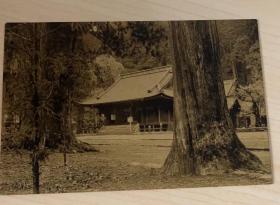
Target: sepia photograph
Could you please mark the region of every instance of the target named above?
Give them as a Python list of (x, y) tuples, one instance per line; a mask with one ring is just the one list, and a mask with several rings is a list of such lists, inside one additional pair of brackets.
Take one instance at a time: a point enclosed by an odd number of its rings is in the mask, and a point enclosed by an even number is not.
[(0, 194), (30, 194), (105, 191), (231, 186), (267, 184), (273, 183), (268, 120), (264, 86), (260, 45), (257, 19), (241, 19), (235, 20), (159, 21), (83, 22), (29, 22), (9, 23), (5, 24), (1, 139), (0, 168)]

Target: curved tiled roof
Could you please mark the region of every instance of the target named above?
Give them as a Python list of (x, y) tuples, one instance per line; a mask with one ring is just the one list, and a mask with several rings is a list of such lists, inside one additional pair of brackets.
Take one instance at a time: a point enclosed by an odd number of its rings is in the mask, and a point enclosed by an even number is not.
[(124, 74), (117, 79), (115, 83), (97, 97), (90, 97), (80, 102), (80, 104), (87, 105), (93, 105), (110, 103), (137, 100), (143, 99), (162, 94), (162, 90), (167, 83), (169, 83), (172, 78), (172, 70), (171, 66), (166, 66), (164, 67), (156, 68)]
[[(166, 85), (170, 84), (173, 76), (172, 73), (172, 66), (165, 66), (156, 68), (139, 71), (134, 72), (121, 75), (110, 87), (98, 96), (88, 98), (80, 102), (79, 104), (86, 105), (96, 105), (112, 103), (146, 99), (155, 96), (162, 95), (168, 97), (173, 98), (173, 92), (172, 88), (166, 88)], [(233, 80), (224, 80), (224, 87), (226, 96), (232, 98), (228, 106), (231, 107), (233, 103), (233, 92), (235, 81)]]

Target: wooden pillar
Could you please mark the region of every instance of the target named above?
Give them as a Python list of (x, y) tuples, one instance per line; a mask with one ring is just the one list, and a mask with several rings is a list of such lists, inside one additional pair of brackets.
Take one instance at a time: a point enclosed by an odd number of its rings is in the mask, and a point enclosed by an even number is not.
[(141, 124), (145, 124), (144, 115), (144, 110), (142, 106), (141, 111)]
[(171, 127), (170, 124), (170, 110), (168, 108), (167, 112), (168, 116), (168, 129), (169, 131)]
[(236, 127), (234, 128), (239, 128), (239, 113), (236, 113), (235, 118), (235, 123)]
[(160, 107), (158, 107), (158, 122), (161, 123), (161, 116)]
[(147, 111), (145, 106), (144, 110), (145, 124), (147, 124)]
[(110, 119), (111, 123), (109, 124), (116, 124), (117, 122), (117, 117), (116, 110), (115, 106), (114, 106), (110, 115)]
[(96, 109), (94, 108), (93, 107), (94, 111), (94, 129), (93, 127), (95, 133), (96, 129), (97, 131), (98, 125), (98, 113)]
[(131, 102), (129, 106), (130, 108), (129, 107), (130, 111), (130, 116), (133, 116), (133, 112), (132, 108), (133, 110), (132, 106), (133, 106)]
[(160, 131), (159, 129), (160, 132), (162, 130), (161, 121), (161, 116), (160, 107), (158, 107), (158, 119), (160, 127)]

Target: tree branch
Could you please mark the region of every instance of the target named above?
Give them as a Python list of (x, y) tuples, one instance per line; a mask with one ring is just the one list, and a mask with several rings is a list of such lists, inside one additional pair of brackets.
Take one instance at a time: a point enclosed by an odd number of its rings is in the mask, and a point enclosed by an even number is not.
[(26, 37), (16, 33), (17, 32), (12, 31), (8, 29), (6, 30), (11, 34), (15, 36), (23, 39), (28, 41), (32, 41), (32, 40)]

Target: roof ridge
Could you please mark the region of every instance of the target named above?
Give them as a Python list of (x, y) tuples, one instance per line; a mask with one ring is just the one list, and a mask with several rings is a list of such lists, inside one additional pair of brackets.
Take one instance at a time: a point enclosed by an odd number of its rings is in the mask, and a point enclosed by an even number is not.
[(152, 71), (159, 72), (168, 68), (172, 68), (171, 65), (168, 65), (164, 66), (155, 67), (147, 69), (146, 69), (134, 71), (122, 74), (120, 74), (121, 79), (122, 78), (129, 77), (135, 75), (139, 75), (152, 72)]

